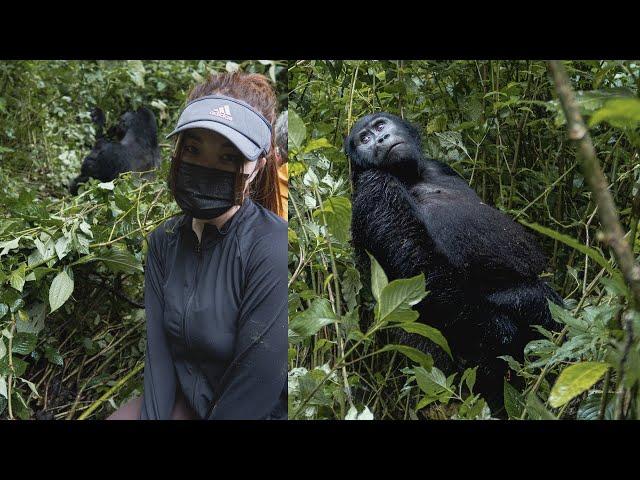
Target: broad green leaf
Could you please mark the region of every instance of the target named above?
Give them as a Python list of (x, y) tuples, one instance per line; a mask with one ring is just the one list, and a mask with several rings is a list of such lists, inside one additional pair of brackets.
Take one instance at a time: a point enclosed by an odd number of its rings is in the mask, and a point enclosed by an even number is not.
[[(304, 195), (303, 197), (304, 203), (306, 208), (310, 210), (315, 209), (317, 205), (317, 202), (315, 196), (311, 195)], [(321, 211), (315, 211), (312, 215), (317, 216), (321, 214)]]
[(305, 146), (302, 153), (306, 153), (322, 148), (334, 147), (327, 139), (323, 137), (324, 138), (319, 138), (310, 140)]
[(111, 248), (104, 248), (98, 253), (91, 253), (83, 257), (72, 263), (72, 265), (82, 264), (97, 261), (103, 261), (110, 271), (115, 273), (120, 272), (130, 273), (143, 272), (143, 267), (136, 257), (124, 247), (120, 245), (115, 245)]
[[(582, 116), (591, 115), (599, 109), (603, 107), (607, 101), (624, 96), (634, 96), (633, 92), (625, 88), (610, 88), (604, 89), (585, 91), (575, 91), (575, 100)], [(546, 107), (553, 110), (558, 114), (555, 120), (556, 127), (562, 125), (566, 122), (563, 111), (558, 100), (552, 100), (547, 103)], [(528, 103), (537, 104), (534, 100)]]
[(27, 259), (27, 266), (32, 267), (37, 264), (42, 264), (42, 263), (45, 258), (38, 249), (34, 249), (29, 255)]
[(418, 403), (415, 408), (416, 412), (417, 411), (421, 409), (438, 400), (438, 396), (425, 395)]
[(453, 357), (450, 348), (446, 339), (438, 329), (422, 323), (414, 322), (402, 322), (399, 326), (409, 333), (413, 333), (418, 334), (431, 340), (439, 346), (453, 359)]
[(315, 334), (324, 326), (332, 323), (337, 320), (335, 315), (328, 300), (324, 298), (316, 299), (311, 305), (310, 308), (299, 313), (294, 316), (289, 323), (289, 336), (296, 340), (306, 338)]
[(144, 77), (147, 72), (142, 61), (138, 60), (128, 60), (128, 73), (130, 77), (137, 86), (143, 88), (145, 87), (145, 82)]
[(504, 403), (505, 409), (507, 413), (511, 419), (519, 419), (521, 416), (525, 407), (525, 402), (523, 397), (521, 393), (508, 383), (505, 378), (503, 387)]
[(294, 110), (290, 109), (288, 112), (288, 146), (289, 150), (300, 149), (306, 137), (306, 128), (303, 121), (300, 117)]
[(625, 284), (621, 284), (608, 277), (602, 277), (598, 280), (611, 292), (612, 295), (627, 296), (628, 294), (628, 290)]
[(557, 321), (564, 324), (574, 328), (579, 331), (584, 332), (588, 329), (589, 325), (584, 320), (575, 318), (569, 311), (549, 300), (547, 300), (552, 317)]
[(14, 338), (12, 342), (12, 352), (23, 355), (27, 355), (31, 353), (35, 348), (37, 343), (37, 335), (30, 333), (17, 333)]
[(362, 412), (358, 413), (357, 409), (353, 406), (351, 406), (346, 416), (345, 415), (345, 420), (374, 420), (373, 413), (367, 408), (369, 407), (365, 406)]
[(428, 354), (421, 351), (415, 348), (403, 345), (389, 344), (379, 350), (379, 352), (392, 351), (397, 351), (401, 353), (420, 365), (427, 370), (431, 369), (433, 365), (433, 361), (432, 356)]
[(20, 292), (22, 292), (25, 282), (25, 276), (26, 264), (22, 263), (19, 267), (10, 274), (9, 280), (12, 287)]
[(380, 298), (383, 288), (388, 285), (388, 280), (386, 275), (384, 271), (375, 258), (371, 254), (367, 252), (370, 258), (371, 284), (372, 293), (376, 301), (380, 303)]
[(435, 367), (429, 369), (425, 368), (417, 367), (413, 369), (417, 384), (423, 392), (430, 396), (437, 396), (448, 389), (446, 376), (440, 370)]
[[(602, 398), (601, 394), (597, 393), (591, 394), (581, 402), (576, 415), (576, 420), (597, 420), (599, 416), (601, 400)], [(610, 394), (605, 410), (603, 419), (608, 420), (613, 419), (615, 402), (615, 395)]]
[(356, 306), (354, 309), (350, 310), (341, 317), (341, 323), (342, 329), (347, 340), (357, 340), (362, 338), (363, 334), (360, 329), (359, 321), (360, 317), (359, 310), (360, 306)]
[(143, 267), (136, 257), (130, 252), (123, 247), (121, 247), (114, 245), (113, 248), (102, 250), (99, 255), (94, 259), (98, 260), (102, 260), (109, 269), (113, 272), (124, 272), (126, 273), (143, 272)]
[(47, 237), (46, 242), (44, 242), (37, 238), (34, 241), (38, 251), (43, 259), (47, 259), (53, 256), (55, 252), (55, 243), (51, 237)]
[(18, 390), (12, 390), (12, 400), (13, 412), (16, 416), (22, 420), (27, 420), (30, 418), (31, 412), (27, 404)]
[(11, 250), (18, 248), (19, 248), (19, 241), (21, 237), (12, 240), (1, 242), (0, 243), (0, 248), (2, 249), (0, 252), (0, 258)]
[(57, 349), (48, 345), (44, 347), (45, 354), (45, 358), (50, 362), (54, 364), (59, 366), (63, 366), (64, 362), (63, 358)]
[(65, 303), (71, 295), (74, 289), (74, 282), (66, 271), (61, 271), (54, 279), (50, 287), (49, 294), (49, 301), (51, 309), (51, 312), (55, 311)]
[[(18, 377), (23, 375), (28, 365), (27, 362), (16, 356), (12, 356), (13, 371), (14, 375)], [(12, 372), (8, 365), (7, 358), (5, 358), (0, 364), (0, 376), (4, 376), (8, 375)]]
[(398, 279), (391, 282), (382, 289), (379, 302), (377, 306), (377, 320), (381, 322), (408, 322), (415, 321), (420, 315), (410, 307), (416, 304), (426, 296), (424, 274), (422, 273), (414, 277), (407, 279)]
[(35, 384), (23, 378), (19, 378), (19, 380), (26, 384), (28, 386), (32, 393), (35, 398), (41, 398), (36, 388)]
[(594, 385), (602, 377), (609, 367), (609, 364), (601, 362), (582, 362), (568, 367), (563, 370), (557, 379), (553, 387), (549, 396), (549, 402), (552, 407), (558, 408), (565, 404)]
[(317, 217), (321, 220), (326, 219), (327, 226), (329, 230), (339, 242), (347, 242), (350, 235), (351, 213), (351, 201), (345, 197), (332, 197), (323, 201), (323, 209), (314, 211), (313, 216)]
[(460, 381), (460, 383), (465, 382), (469, 391), (472, 392), (475, 385), (478, 366), (472, 368), (468, 368), (464, 371)]
[(16, 320), (16, 332), (21, 333), (27, 333), (38, 334), (44, 327), (44, 322), (46, 314), (46, 305), (42, 302), (38, 301), (30, 304), (26, 312), (23, 310), (19, 310)]
[(317, 176), (312, 168), (308, 168), (304, 176), (303, 177), (303, 184), (308, 187), (312, 187), (317, 185), (319, 184), (319, 180)]
[(70, 236), (63, 236), (58, 238), (55, 244), (55, 250), (58, 257), (61, 261), (68, 253), (72, 240)]
[(553, 413), (549, 411), (535, 393), (530, 393), (527, 397), (526, 405), (525, 407), (530, 419), (537, 420), (557, 420), (557, 417)]
[(231, 73), (234, 72), (238, 71), (240, 69), (240, 65), (238, 63), (230, 61), (227, 61), (225, 67), (226, 71)]
[(633, 129), (637, 127), (640, 122), (640, 99), (636, 98), (618, 98), (609, 100), (605, 104), (605, 105), (594, 113), (589, 120), (589, 126), (592, 127), (604, 121), (617, 128), (626, 128)]
[(76, 232), (71, 233), (72, 239), (72, 244), (75, 249), (80, 253), (85, 254), (89, 254), (89, 248), (90, 240), (83, 234)]
[(356, 308), (358, 304), (358, 294), (362, 288), (362, 283), (360, 279), (360, 272), (356, 269), (352, 267), (347, 267), (343, 273), (341, 285), (342, 289), (342, 293), (347, 303), (348, 310), (352, 310)]

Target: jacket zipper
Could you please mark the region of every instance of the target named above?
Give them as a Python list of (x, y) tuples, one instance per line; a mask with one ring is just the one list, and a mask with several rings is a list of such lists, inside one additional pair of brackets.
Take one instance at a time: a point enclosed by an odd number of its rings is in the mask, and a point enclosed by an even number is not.
[[(183, 317), (183, 334), (185, 338), (185, 344), (188, 351), (191, 348), (187, 329), (187, 323), (186, 321), (191, 303), (197, 287), (197, 282), (202, 256), (201, 240), (198, 240), (196, 247), (197, 260), (195, 276), (194, 277), (193, 287), (186, 305)], [(198, 380), (198, 373), (197, 368), (194, 374), (194, 380), (191, 406), (195, 406), (195, 399)]]
[(197, 260), (196, 269), (192, 290), (191, 290), (183, 316), (183, 334), (185, 338), (185, 343), (188, 350), (190, 347), (186, 321), (188, 314), (189, 308), (191, 304), (193, 297), (197, 288), (197, 280), (200, 267), (201, 259), (202, 255), (201, 242), (199, 241), (196, 247)]

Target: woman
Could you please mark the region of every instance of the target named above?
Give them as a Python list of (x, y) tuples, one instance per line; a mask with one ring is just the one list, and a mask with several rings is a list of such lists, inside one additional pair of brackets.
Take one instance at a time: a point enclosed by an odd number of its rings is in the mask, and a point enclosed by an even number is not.
[(274, 154), (272, 129), (276, 118), (276, 96), (266, 77), (255, 74), (213, 74), (208, 81), (193, 88), (175, 130), (168, 136), (177, 138), (168, 183), (176, 201), (184, 213), (167, 221), (149, 234), (145, 274), (145, 308), (147, 320), (147, 346), (143, 398), (130, 401), (108, 419), (286, 419), (287, 409), (287, 223), (276, 215), (280, 208), (277, 167)]

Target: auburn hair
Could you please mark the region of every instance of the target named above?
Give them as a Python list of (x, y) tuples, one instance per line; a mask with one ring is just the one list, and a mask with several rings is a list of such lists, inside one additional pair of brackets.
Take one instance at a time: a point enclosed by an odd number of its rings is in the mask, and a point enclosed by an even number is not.
[[(266, 76), (259, 74), (239, 72), (225, 73), (213, 73), (205, 82), (195, 85), (190, 91), (187, 98), (187, 103), (207, 95), (225, 95), (246, 102), (259, 112), (270, 122), (272, 129), (271, 147), (264, 166), (260, 169), (249, 186), (249, 197), (266, 208), (277, 214), (281, 209), (281, 201), (275, 150), (275, 141), (274, 126), (277, 116), (277, 98), (274, 90)], [(168, 185), (175, 198), (176, 180), (181, 162), (182, 144), (182, 131), (178, 136), (174, 150), (168, 180)]]

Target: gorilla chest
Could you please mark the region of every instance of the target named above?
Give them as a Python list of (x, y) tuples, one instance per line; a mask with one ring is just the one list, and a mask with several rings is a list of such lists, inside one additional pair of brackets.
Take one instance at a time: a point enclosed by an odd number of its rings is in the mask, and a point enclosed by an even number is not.
[(409, 188), (409, 193), (417, 203), (419, 205), (427, 203), (439, 203), (450, 202), (455, 200), (454, 192), (449, 188), (445, 186), (432, 183), (420, 182)]

